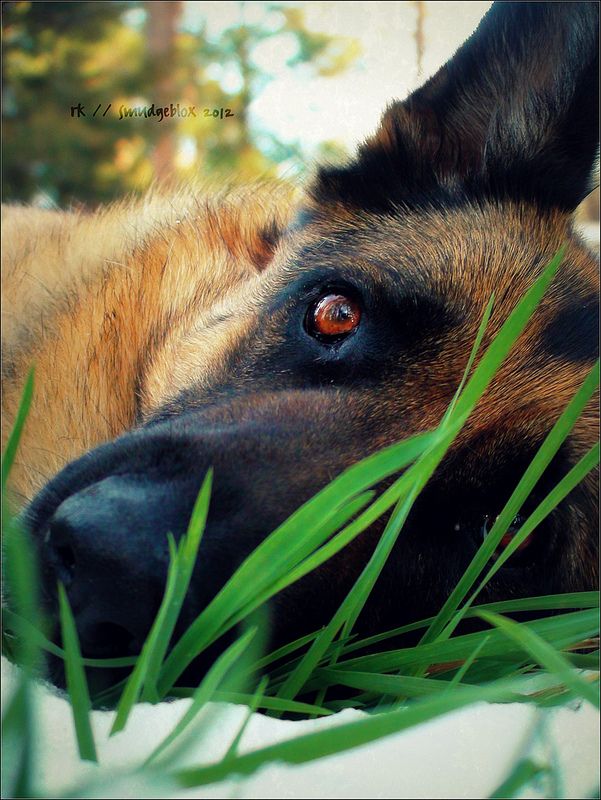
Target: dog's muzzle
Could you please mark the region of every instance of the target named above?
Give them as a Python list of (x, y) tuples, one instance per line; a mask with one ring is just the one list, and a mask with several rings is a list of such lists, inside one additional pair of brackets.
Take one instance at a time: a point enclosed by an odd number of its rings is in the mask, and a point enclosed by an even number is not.
[[(57, 582), (64, 584), (73, 611), (84, 654), (89, 657), (123, 656), (139, 652), (159, 607), (165, 586), (169, 563), (168, 533), (178, 541), (187, 529), (194, 504), (209, 466), (215, 470), (208, 521), (178, 629), (184, 629), (203, 609), (241, 563), (273, 529), (347, 465), (323, 428), (317, 428), (314, 442), (304, 413), (276, 415), (267, 402), (255, 404), (253, 412), (232, 416), (231, 403), (226, 414), (193, 411), (137, 429), (71, 463), (44, 488), (23, 515), (36, 544), (40, 559), (45, 606), (56, 621), (57, 611)], [(304, 616), (311, 625), (309, 602)]]

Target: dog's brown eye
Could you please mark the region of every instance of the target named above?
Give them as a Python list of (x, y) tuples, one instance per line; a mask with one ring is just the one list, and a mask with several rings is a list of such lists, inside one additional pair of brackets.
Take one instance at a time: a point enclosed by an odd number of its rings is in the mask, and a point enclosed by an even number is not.
[(329, 293), (321, 297), (309, 310), (307, 317), (307, 328), (309, 333), (316, 338), (327, 340), (333, 340), (343, 338), (351, 333), (358, 327), (361, 317), (361, 310), (359, 304), (354, 300), (342, 294)]
[[(500, 542), (500, 547), (503, 549), (509, 545), (516, 533), (518, 533), (525, 521), (525, 519), (522, 515), (518, 514), (514, 519), (507, 532), (503, 536)], [(518, 546), (518, 551), (524, 550), (530, 542), (529, 537)]]
[[(506, 532), (501, 539), (498, 547), (494, 554), (494, 558), (497, 558), (510, 543), (525, 522), (525, 518), (519, 513), (514, 519)], [(481, 531), (483, 539), (487, 536), (489, 532), (490, 517), (486, 514)], [(529, 537), (517, 547), (518, 552), (524, 551), (530, 543)]]

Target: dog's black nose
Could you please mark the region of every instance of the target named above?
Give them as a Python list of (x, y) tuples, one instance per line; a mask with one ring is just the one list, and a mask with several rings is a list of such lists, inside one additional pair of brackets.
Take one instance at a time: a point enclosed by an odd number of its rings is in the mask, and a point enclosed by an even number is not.
[[(38, 548), (46, 611), (57, 628), (57, 580), (63, 583), (73, 612), (84, 656), (101, 658), (133, 655), (140, 651), (162, 602), (170, 561), (169, 533), (177, 543), (186, 534), (196, 499), (209, 468), (214, 468), (214, 479), (206, 525), (183, 606), (173, 636), (178, 637), (207, 606), (239, 566), (270, 533), (352, 459), (352, 448), (341, 454), (321, 426), (319, 436), (307, 436), (307, 404), (329, 419), (330, 407), (322, 404), (322, 391), (287, 397), (261, 396), (251, 404), (240, 401), (240, 409), (230, 403), (201, 411), (193, 410), (171, 419), (154, 421), (98, 448), (65, 467), (34, 499), (24, 514), (24, 522)], [(323, 598), (302, 597), (302, 630), (320, 623), (326, 602)], [(271, 636), (279, 645), (280, 632), (288, 637), (288, 611), (273, 612)], [(274, 606), (288, 608), (285, 593), (274, 599)], [(283, 414), (282, 405), (290, 408), (290, 414)], [(352, 574), (352, 565), (340, 573)]]
[(75, 617), (83, 651), (86, 655), (101, 657), (128, 655), (139, 650), (148, 631), (160, 602), (168, 561), (168, 536), (157, 536), (148, 523), (154, 518), (164, 520), (166, 504), (163, 487), (155, 485), (151, 494), (141, 480), (120, 476), (107, 478), (67, 498), (57, 509), (50, 521), (43, 548), (47, 584), (60, 581), (64, 584)]

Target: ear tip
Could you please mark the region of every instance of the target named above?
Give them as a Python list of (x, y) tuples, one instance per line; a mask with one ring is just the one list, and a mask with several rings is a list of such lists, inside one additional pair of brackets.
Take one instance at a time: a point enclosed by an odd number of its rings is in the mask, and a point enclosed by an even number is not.
[(401, 204), (410, 206), (466, 188), (462, 194), (530, 201), (566, 212), (572, 211), (592, 188), (591, 174), (598, 152), (598, 2), (496, 2), (471, 37), (437, 73), (404, 101), (393, 100), (387, 105), (376, 133), (359, 146), (355, 159), (346, 165), (321, 167), (309, 194), (320, 203), (337, 203), (385, 213)]
[(543, 20), (548, 20), (552, 22), (556, 22), (561, 19), (566, 19), (573, 23), (578, 17), (584, 20), (593, 20), (599, 17), (599, 3), (592, 0), (572, 0), (568, 2), (547, 2), (515, 0), (495, 0), (482, 20), (492, 20), (495, 25), (499, 25), (499, 18), (519, 21), (523, 23), (528, 20), (532, 20), (539, 24)]

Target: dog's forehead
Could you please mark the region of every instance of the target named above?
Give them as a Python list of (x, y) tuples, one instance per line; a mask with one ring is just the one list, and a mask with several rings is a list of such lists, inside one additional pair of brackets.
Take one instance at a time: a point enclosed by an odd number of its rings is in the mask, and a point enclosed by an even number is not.
[(283, 283), (294, 273), (328, 267), (371, 280), (393, 281), (398, 285), (421, 287), (464, 285), (468, 291), (498, 288), (499, 280), (528, 285), (541, 267), (541, 261), (548, 260), (555, 254), (568, 234), (567, 221), (558, 215), (543, 215), (528, 206), (466, 203), (453, 208), (430, 209), (418, 213), (400, 208), (393, 214), (381, 215), (335, 209), (330, 215), (321, 215), (292, 235), (283, 255), (274, 264), (274, 276), (280, 275)]
[(254, 348), (272, 354), (281, 347), (286, 335), (286, 316), (290, 308), (312, 302), (305, 289), (309, 285), (313, 291), (342, 282), (352, 284), (373, 301), (402, 310), (404, 297), (427, 301), (416, 305), (418, 312), (411, 317), (417, 329), (427, 330), (432, 310), (443, 310), (452, 324), (440, 341), (447, 362), (463, 365), (472, 344), (484, 309), (494, 293), (494, 310), (486, 335), (492, 337), (542, 270), (567, 240), (568, 246), (565, 261), (517, 353), (522, 374), (545, 363), (571, 362), (578, 373), (595, 358), (598, 270), (594, 258), (571, 236), (565, 215), (543, 214), (526, 206), (487, 204), (428, 210), (417, 215), (400, 208), (394, 216), (341, 211), (317, 218), (284, 236), (269, 267), (241, 285), (212, 309), (166, 337), (168, 344), (156, 356), (145, 382), (146, 407), (157, 408), (165, 397), (192, 385), (202, 386), (204, 393), (221, 380), (238, 353)]
[(597, 261), (572, 233), (568, 216), (555, 212), (541, 213), (540, 209), (527, 204), (458, 202), (453, 208), (432, 207), (417, 213), (399, 207), (395, 214), (380, 215), (335, 208), (315, 216), (299, 230), (293, 232), (281, 247), (260, 288), (263, 299), (288, 291), (304, 279), (357, 281), (359, 286), (379, 286), (383, 297), (415, 296), (476, 310), (483, 309), (494, 293), (498, 319), (507, 315), (562, 246), (568, 244), (564, 263), (548, 293), (545, 304), (547, 320), (569, 308), (576, 315), (583, 302), (588, 305), (598, 292), (599, 278)]

